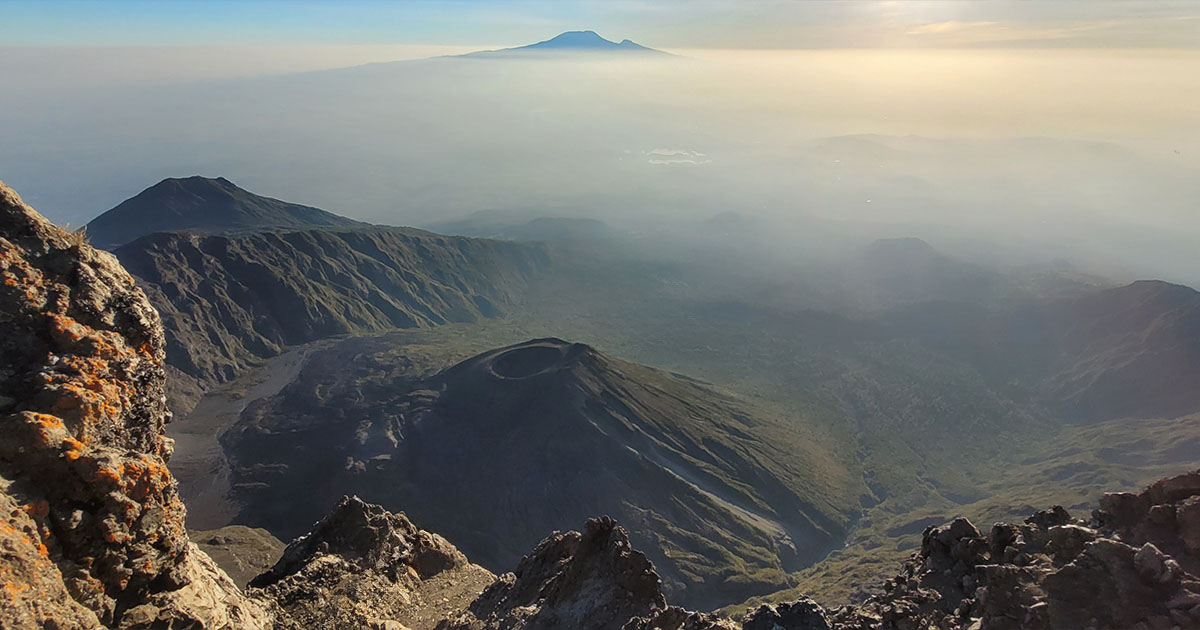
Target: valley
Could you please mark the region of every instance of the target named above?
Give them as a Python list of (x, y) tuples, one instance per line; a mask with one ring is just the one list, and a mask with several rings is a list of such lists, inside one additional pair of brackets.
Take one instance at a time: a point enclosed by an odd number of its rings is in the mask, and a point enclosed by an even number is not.
[(330, 343), (324, 340), (287, 351), (247, 370), (235, 379), (206, 393), (189, 412), (172, 420), (166, 435), (175, 441), (175, 453), (171, 462), (172, 469), (180, 485), (180, 495), (190, 508), (189, 527), (196, 529), (215, 529), (232, 523), (238, 510), (230, 497), (230, 476), (226, 456), (219, 442), (219, 435), (233, 425), (248, 405), (260, 399), (276, 395), (296, 378), (311, 353)]
[[(227, 229), (190, 227), (144, 235), (115, 249), (164, 317), (171, 402), (181, 412), (168, 431), (177, 449), (172, 464), (196, 534), (245, 577), (271, 553), (271, 540), (292, 540), (347, 493), (399, 510), (443, 535), (492, 572), (511, 566), (547, 531), (564, 530), (598, 513), (616, 517), (656, 566), (665, 594), (688, 607), (737, 613), (758, 602), (790, 600), (802, 593), (828, 605), (863, 601), (872, 585), (919, 545), (923, 529), (962, 515), (985, 521), (1014, 518), (1045, 502), (1081, 509), (1112, 488), (1136, 488), (1200, 458), (1194, 391), (1179, 385), (1200, 375), (1194, 340), (1200, 328), (1200, 293), (1158, 281), (1119, 286), (1070, 269), (1004, 270), (958, 260), (915, 238), (878, 241), (844, 254), (841, 263), (800, 260), (756, 275), (747, 231), (712, 249), (700, 234), (634, 236), (589, 225), (490, 216), (486, 232), (527, 241), (445, 236), (413, 229), (341, 224), (335, 214), (256, 196), (225, 181), (192, 178), (150, 188), (145, 195), (199, 197), (240, 215)], [(287, 211), (333, 225), (292, 225)]]

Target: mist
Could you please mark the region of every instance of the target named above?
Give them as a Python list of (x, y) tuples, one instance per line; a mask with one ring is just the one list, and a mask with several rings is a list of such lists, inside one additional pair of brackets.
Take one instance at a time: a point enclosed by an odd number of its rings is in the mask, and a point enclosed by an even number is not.
[(879, 237), (916, 236), (963, 258), (1009, 265), (1066, 259), (1086, 270), (1123, 280), (1146, 276), (1200, 285), (1195, 243), (1200, 241), (1200, 52), (1170, 50), (946, 50), (674, 51), (675, 56), (638, 60), (589, 55), (546, 58), (433, 58), (328, 69), (331, 64), (376, 59), (397, 51), (290, 53), (266, 59), (246, 49), (215, 56), (210, 48), (190, 62), (122, 52), (82, 66), (79, 54), (37, 52), (38, 64), (5, 64), (9, 87), (0, 98), (0, 176), (55, 221), (79, 225), (163, 178), (196, 174), (227, 177), (246, 189), (377, 223), (431, 227), (493, 210), (515, 217), (582, 217), (599, 219), (623, 234), (730, 236), (727, 221), (714, 228), (713, 216), (734, 217), (743, 225), (733, 243), (754, 253), (747, 264), (794, 259), (799, 249), (829, 255)]

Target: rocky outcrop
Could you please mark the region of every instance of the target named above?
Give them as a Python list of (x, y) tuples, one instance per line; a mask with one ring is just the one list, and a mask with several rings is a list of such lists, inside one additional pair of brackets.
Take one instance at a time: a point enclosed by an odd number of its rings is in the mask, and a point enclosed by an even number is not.
[(628, 536), (610, 517), (587, 520), (582, 532), (559, 533), (546, 538), (532, 553), (521, 560), (514, 572), (502, 576), (482, 593), (462, 615), (438, 626), (439, 630), (549, 630), (559, 628), (583, 630), (620, 630), (629, 620), (667, 608), (659, 577), (645, 555), (631, 548)]
[(1113, 629), (1200, 628), (1200, 579), (1186, 567), (1195, 567), (1197, 530), (1192, 512), (1200, 496), (1200, 471), (1160, 481), (1141, 493), (1107, 494), (1088, 520), (1072, 518), (1061, 506), (1039, 512), (1019, 524), (996, 523), (985, 535), (965, 519), (925, 530), (921, 550), (905, 565), (902, 573), (884, 584), (884, 593), (858, 606), (824, 611), (810, 601), (770, 611), (765, 607), (745, 618), (743, 630), (760, 628), (842, 630), (929, 628), (978, 628), (982, 630), (1082, 628)]
[(0, 615), (6, 627), (31, 628), (266, 627), (267, 610), (243, 596), (225, 574), (191, 544), (184, 529), (184, 509), (165, 463), (172, 449), (162, 430), (169, 417), (164, 394), (164, 335), (158, 317), (140, 289), (112, 255), (91, 248), (79, 236), (56, 228), (0, 183), (0, 347), (0, 594)]
[[(623, 626), (622, 630), (737, 630), (741, 625), (713, 614), (693, 612), (679, 607), (672, 606), (644, 617), (639, 617), (632, 619)], [(773, 626), (767, 626), (770, 630), (774, 630)]]
[[(1159, 481), (1140, 493), (1108, 494), (1088, 519), (1076, 519), (1060, 506), (1039, 512), (1019, 524), (997, 523), (985, 534), (964, 518), (940, 527), (930, 527), (924, 532), (921, 550), (905, 564), (901, 573), (884, 584), (881, 593), (862, 604), (827, 610), (808, 598), (788, 604), (762, 606), (736, 621), (665, 606), (626, 621), (623, 630), (862, 630), (959, 629), (967, 630), (1140, 629), (1200, 627), (1200, 580), (1191, 569), (1197, 561), (1197, 525), (1193, 512), (1200, 497), (1199, 471)], [(525, 600), (513, 609), (523, 618), (537, 619), (542, 603)], [(522, 628), (527, 626), (492, 623), (462, 628)], [(606, 606), (612, 596), (593, 597), (591, 606)], [(491, 588), (504, 588), (503, 579)]]
[(445, 539), (415, 527), (403, 514), (391, 514), (379, 506), (365, 503), (356, 497), (347, 497), (308, 534), (289, 544), (280, 560), (268, 571), (251, 580), (252, 593), (280, 606), (275, 628), (369, 628), (426, 630), (465, 606), (495, 577), (484, 569), (472, 564)]

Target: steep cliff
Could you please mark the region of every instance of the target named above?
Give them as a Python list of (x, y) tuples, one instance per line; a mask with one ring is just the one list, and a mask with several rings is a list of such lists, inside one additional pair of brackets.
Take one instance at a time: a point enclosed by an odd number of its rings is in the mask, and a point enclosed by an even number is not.
[(227, 576), (191, 543), (184, 529), (185, 512), (166, 464), (172, 449), (162, 430), (170, 415), (165, 403), (164, 338), (159, 318), (134, 281), (113, 256), (52, 225), (0, 183), (0, 369), (0, 549), (0, 615), (8, 628), (133, 628), (198, 626), (247, 628), (266, 627), (269, 617), (264, 606), (246, 599)]
[(353, 497), (346, 497), (305, 535), (288, 546), (275, 566), (251, 581), (251, 594), (277, 603), (280, 609), (274, 628), (304, 630), (316, 628), (365, 628), (431, 630), (441, 621), (467, 606), (495, 577), (470, 561), (442, 537), (417, 528), (402, 514), (394, 514)]

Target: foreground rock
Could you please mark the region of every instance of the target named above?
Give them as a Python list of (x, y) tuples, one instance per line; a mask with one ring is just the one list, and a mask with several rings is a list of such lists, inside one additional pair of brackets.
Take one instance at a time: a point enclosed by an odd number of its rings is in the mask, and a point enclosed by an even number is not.
[(164, 394), (164, 336), (157, 314), (115, 258), (52, 225), (0, 183), (0, 347), (0, 580), (0, 618), (5, 628), (21, 628), (266, 627), (269, 616), (262, 606), (245, 598), (227, 576), (191, 543), (184, 529), (184, 509), (165, 463), (172, 449), (162, 430), (169, 417)]
[(458, 618), (438, 627), (444, 630), (526, 630), (579, 627), (588, 630), (810, 630), (1011, 629), (1143, 629), (1200, 627), (1200, 580), (1191, 570), (1200, 558), (1200, 521), (1194, 514), (1200, 502), (1200, 471), (1159, 481), (1140, 494), (1107, 494), (1088, 520), (1072, 518), (1061, 506), (1036, 513), (1020, 524), (997, 523), (985, 534), (964, 518), (925, 531), (921, 549), (881, 591), (862, 605), (826, 610), (811, 600), (761, 607), (737, 621), (666, 606), (654, 570), (638, 552), (630, 550), (624, 532), (609, 520), (590, 521), (582, 534), (555, 535), (545, 541), (510, 574), (501, 577)]
[(1072, 518), (1061, 506), (1039, 512), (1019, 524), (996, 523), (985, 535), (965, 519), (925, 530), (921, 551), (908, 562), (900, 575), (884, 584), (884, 593), (857, 607), (845, 607), (826, 612), (809, 602), (778, 609), (763, 607), (745, 619), (743, 629), (835, 629), (977, 628), (981, 630), (1073, 628), (1121, 629), (1200, 628), (1200, 578), (1193, 572), (1200, 557), (1200, 522), (1195, 513), (1200, 500), (1200, 471), (1158, 481), (1141, 493), (1107, 494), (1088, 520)]
[(665, 608), (666, 602), (661, 590), (661, 580), (645, 555), (631, 548), (627, 533), (610, 518), (588, 520), (582, 533), (573, 531), (548, 537), (529, 555), (522, 559), (514, 572), (502, 576), (484, 591), (463, 615), (439, 626), (440, 630), (480, 630), (484, 629), (527, 630), (559, 628), (575, 628), (579, 630), (619, 630), (631, 618)]
[(489, 571), (472, 564), (445, 539), (417, 528), (404, 516), (354, 498), (346, 498), (308, 534), (290, 544), (274, 567), (251, 581), (252, 594), (277, 603), (280, 609), (275, 628), (370, 628), (426, 630), (463, 608), (495, 578)]

